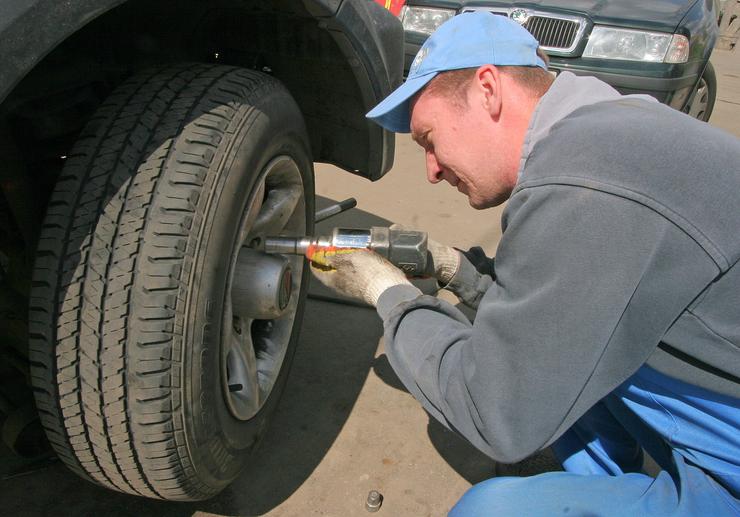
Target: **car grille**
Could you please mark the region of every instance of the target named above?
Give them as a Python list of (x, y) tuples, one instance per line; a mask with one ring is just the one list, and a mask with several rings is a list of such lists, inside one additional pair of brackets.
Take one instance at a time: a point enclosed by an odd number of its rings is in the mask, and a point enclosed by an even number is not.
[(586, 19), (578, 16), (563, 15), (515, 8), (466, 8), (461, 12), (484, 11), (489, 11), (497, 15), (507, 16), (520, 23), (537, 39), (543, 49), (549, 53), (563, 55), (572, 55), (582, 38), (586, 25)]
[(542, 47), (555, 48), (563, 50), (570, 48), (574, 44), (576, 36), (578, 32), (579, 24), (575, 21), (539, 16), (531, 16), (524, 25), (524, 26), (539, 42)]

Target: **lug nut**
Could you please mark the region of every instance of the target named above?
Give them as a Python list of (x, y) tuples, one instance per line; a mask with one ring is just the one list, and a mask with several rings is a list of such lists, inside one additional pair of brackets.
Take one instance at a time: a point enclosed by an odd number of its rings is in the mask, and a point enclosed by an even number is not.
[(371, 490), (368, 494), (365, 506), (367, 511), (372, 513), (377, 512), (380, 508), (382, 504), (383, 498), (382, 494), (376, 490)]

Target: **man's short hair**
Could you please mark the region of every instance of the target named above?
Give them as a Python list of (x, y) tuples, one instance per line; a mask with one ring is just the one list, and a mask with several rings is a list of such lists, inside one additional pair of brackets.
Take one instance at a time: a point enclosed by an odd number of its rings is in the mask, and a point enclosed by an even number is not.
[[(465, 106), (467, 96), (463, 94), (473, 78), (477, 68), (466, 68), (464, 69), (441, 72), (426, 86), (425, 90), (436, 95), (448, 97), (457, 105)], [(500, 71), (510, 76), (519, 85), (529, 91), (537, 98), (541, 97), (548, 90), (554, 79), (551, 73), (537, 66), (496, 66)], [(550, 60), (539, 47), (536, 54), (548, 65)]]

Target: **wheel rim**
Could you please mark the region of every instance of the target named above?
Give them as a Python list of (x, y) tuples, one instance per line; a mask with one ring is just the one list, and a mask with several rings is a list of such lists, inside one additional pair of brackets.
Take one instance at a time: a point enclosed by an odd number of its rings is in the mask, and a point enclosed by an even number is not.
[(703, 120), (708, 107), (709, 99), (709, 87), (703, 76), (699, 82), (687, 113), (691, 116), (700, 120)]
[[(224, 312), (221, 353), (221, 375), (224, 398), (232, 415), (239, 420), (249, 420), (263, 407), (271, 392), (282, 366), (291, 338), (297, 310), (303, 267), (303, 256), (273, 258), (251, 249), (268, 235), (304, 235), (306, 230), (305, 197), (300, 170), (295, 162), (286, 155), (274, 159), (263, 169), (251, 193), (241, 220), (235, 251), (230, 262)], [(255, 309), (255, 304), (245, 298), (243, 290), (251, 286), (240, 285), (239, 271), (246, 267), (260, 275), (264, 268), (264, 276), (272, 273), (266, 270), (271, 262), (283, 260), (286, 266), (279, 278), (280, 285), (274, 288), (282, 306), (278, 315), (266, 316)]]

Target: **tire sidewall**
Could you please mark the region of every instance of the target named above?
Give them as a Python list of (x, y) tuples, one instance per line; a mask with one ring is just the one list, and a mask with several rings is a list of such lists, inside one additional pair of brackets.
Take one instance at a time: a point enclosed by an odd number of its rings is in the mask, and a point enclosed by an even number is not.
[(308, 268), (304, 267), (300, 297), (286, 354), (280, 371), (269, 397), (258, 413), (247, 422), (235, 419), (225, 403), (221, 376), (221, 341), (223, 316), (230, 262), (235, 250), (241, 218), (261, 172), (272, 159), (278, 156), (290, 156), (299, 167), (304, 184), (307, 231), (312, 231), (314, 206), (312, 163), (300, 111), (288, 93), (277, 83), (271, 82), (273, 89), (259, 99), (253, 107), (241, 106), (237, 122), (241, 125), (234, 136), (231, 149), (220, 149), (213, 163), (219, 163), (212, 193), (213, 199), (204, 216), (203, 240), (195, 257), (192, 275), (190, 312), (184, 318), (186, 328), (183, 355), (183, 415), (185, 432), (192, 461), (201, 481), (218, 490), (230, 482), (242, 469), (246, 452), (252, 449), (266, 429), (269, 418), (274, 411), (285, 384), (295, 348), (305, 302)]

